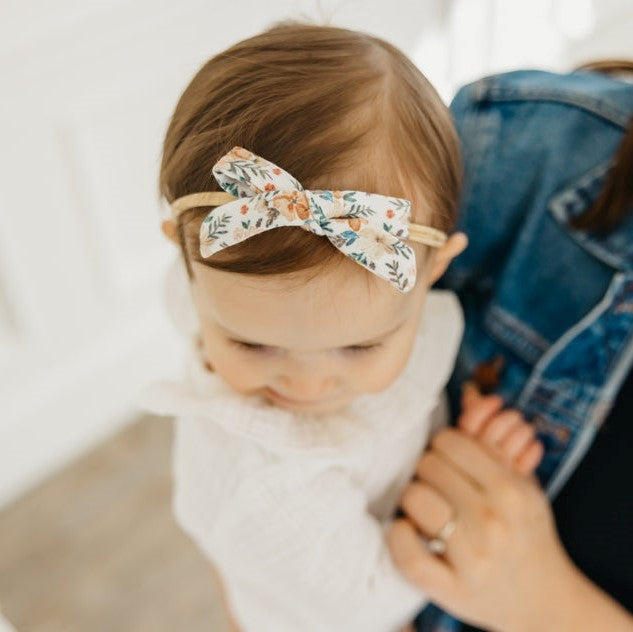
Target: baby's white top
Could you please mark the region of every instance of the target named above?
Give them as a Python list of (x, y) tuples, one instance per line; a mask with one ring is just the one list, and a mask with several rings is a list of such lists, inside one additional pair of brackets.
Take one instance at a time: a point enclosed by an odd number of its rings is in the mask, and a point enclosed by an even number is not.
[(420, 328), (405, 371), (382, 393), (360, 396), (343, 412), (320, 418), (278, 409), (257, 396), (238, 395), (215, 374), (207, 370), (195, 341), (197, 326), (185, 271), (178, 259), (168, 273), (166, 288), (166, 305), (174, 324), (187, 340), (186, 378), (152, 383), (141, 392), (139, 404), (153, 413), (176, 416), (173, 452), (174, 510), (178, 522), (220, 571), (233, 611), (244, 632), (338, 632), (388, 632), (406, 624), (425, 603), (425, 595), (406, 581), (392, 563), (383, 535), (433, 426), (447, 422), (443, 389), (451, 373), (463, 329), (462, 313), (456, 297), (448, 291), (430, 291), (426, 299)]

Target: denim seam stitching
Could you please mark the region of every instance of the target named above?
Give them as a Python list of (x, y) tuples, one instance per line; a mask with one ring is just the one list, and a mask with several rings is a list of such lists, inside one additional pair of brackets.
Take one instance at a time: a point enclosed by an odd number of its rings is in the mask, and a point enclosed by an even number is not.
[(479, 102), (483, 103), (487, 101), (492, 103), (515, 102), (549, 102), (576, 107), (601, 118), (612, 124), (616, 125), (624, 130), (628, 126), (631, 116), (630, 112), (624, 111), (610, 105), (605, 105), (604, 101), (585, 96), (576, 97), (568, 93), (549, 89), (537, 89), (533, 88), (525, 89), (492, 87), (482, 90), (479, 96)]

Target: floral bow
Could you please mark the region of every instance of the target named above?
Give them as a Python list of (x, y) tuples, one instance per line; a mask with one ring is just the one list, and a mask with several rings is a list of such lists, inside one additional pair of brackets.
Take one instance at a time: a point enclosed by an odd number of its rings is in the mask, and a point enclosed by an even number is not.
[[(222, 204), (210, 212), (203, 221), (200, 230), (200, 254), (204, 258), (259, 233), (278, 227), (296, 226), (320, 236), (325, 236), (342, 253), (393, 285), (401, 292), (407, 292), (415, 286), (416, 266), (414, 251), (402, 240), (409, 238), (410, 204), (408, 200), (352, 190), (305, 190), (295, 178), (276, 165), (237, 145), (220, 159), (211, 170), (223, 190), (239, 199)], [(414, 240), (436, 246), (441, 245), (446, 238), (445, 234), (432, 228), (411, 224), (419, 230)]]

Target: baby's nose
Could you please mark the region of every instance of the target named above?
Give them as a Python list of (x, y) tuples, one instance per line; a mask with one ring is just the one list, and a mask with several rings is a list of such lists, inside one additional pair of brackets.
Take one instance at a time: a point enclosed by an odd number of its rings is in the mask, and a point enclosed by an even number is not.
[(289, 398), (304, 401), (308, 401), (317, 400), (332, 392), (336, 380), (330, 376), (321, 376), (312, 374), (294, 374), (281, 376), (279, 380), (281, 388), (283, 388), (283, 394)]

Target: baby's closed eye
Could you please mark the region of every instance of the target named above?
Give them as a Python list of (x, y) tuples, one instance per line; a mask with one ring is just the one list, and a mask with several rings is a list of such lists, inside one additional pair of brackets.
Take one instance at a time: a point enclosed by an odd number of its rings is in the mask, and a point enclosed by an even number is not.
[[(268, 354), (284, 352), (285, 350), (275, 347), (243, 341), (229, 339), (230, 343), (236, 346), (241, 350), (253, 353)], [(337, 348), (331, 351), (352, 355), (367, 353), (376, 350), (381, 347), (381, 343), (373, 343), (366, 345), (351, 345)]]

